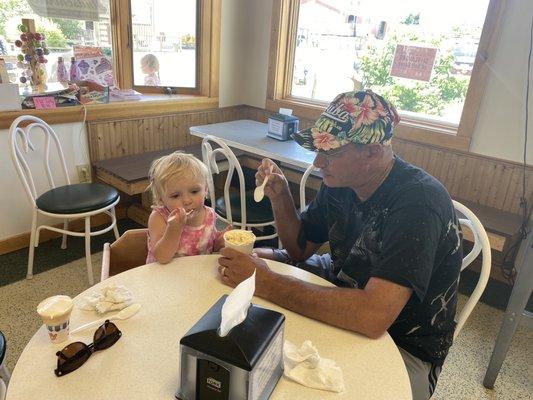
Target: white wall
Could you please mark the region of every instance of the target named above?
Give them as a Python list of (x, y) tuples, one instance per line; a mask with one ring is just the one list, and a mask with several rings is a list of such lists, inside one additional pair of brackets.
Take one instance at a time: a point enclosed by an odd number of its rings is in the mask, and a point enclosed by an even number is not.
[(221, 107), (243, 104), (264, 108), (265, 104), (268, 67), (268, 63), (272, 6), (272, 0), (223, 0), (222, 5), (220, 72), (220, 90), (219, 103)]
[[(10, 156), (11, 152), (8, 139), (9, 131), (3, 128), (0, 132), (0, 153), (4, 155), (0, 164), (0, 173), (2, 188), (2, 196), (0, 196), (0, 212), (2, 224), (0, 226), (0, 240), (15, 235), (29, 231), (31, 226), (31, 207)], [(81, 123), (60, 124), (53, 127), (62, 144), (71, 183), (78, 183), (76, 165), (87, 164), (83, 146), (86, 146), (86, 140), (85, 129), (80, 133), (82, 127)], [(35, 179), (38, 192), (41, 187), (41, 194), (45, 187), (46, 180), (42, 163), (32, 163), (31, 167), (37, 172)], [(59, 186), (64, 183), (63, 176), (57, 159), (52, 159), (52, 171), (58, 178), (55, 185)], [(39, 149), (41, 135), (39, 130), (34, 130), (31, 137), (34, 137), (35, 145)], [(56, 219), (55, 223), (60, 222)]]
[[(503, 16), (499, 41), (494, 57), (489, 62), (490, 72), (471, 145), (472, 152), (504, 159), (521, 162), (523, 158), (525, 115), (525, 105), (527, 74), (527, 63), (529, 48), (530, 30), (533, 13), (533, 0), (509, 0), (507, 9)], [(533, 77), (531, 77), (530, 86), (529, 115), (529, 131), (533, 130)], [(533, 132), (529, 132), (527, 163), (533, 165)], [(533, 69), (529, 74), (533, 75)]]

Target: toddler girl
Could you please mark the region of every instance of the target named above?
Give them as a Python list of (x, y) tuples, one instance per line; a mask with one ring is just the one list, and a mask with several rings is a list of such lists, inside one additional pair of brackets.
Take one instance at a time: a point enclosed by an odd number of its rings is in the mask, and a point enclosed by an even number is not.
[(160, 86), (159, 67), (159, 62), (156, 56), (152, 54), (147, 54), (141, 58), (141, 68), (142, 72), (146, 75), (144, 79), (144, 86)]
[(152, 193), (154, 204), (148, 223), (148, 252), (147, 263), (158, 262), (163, 264), (171, 261), (174, 257), (205, 254), (209, 254), (217, 251), (224, 246), (222, 232), (218, 232), (215, 227), (216, 215), (213, 209), (204, 205), (207, 189), (208, 168), (193, 155), (180, 152), (175, 152), (169, 155), (159, 158), (152, 163), (149, 174), (150, 178), (150, 188)]

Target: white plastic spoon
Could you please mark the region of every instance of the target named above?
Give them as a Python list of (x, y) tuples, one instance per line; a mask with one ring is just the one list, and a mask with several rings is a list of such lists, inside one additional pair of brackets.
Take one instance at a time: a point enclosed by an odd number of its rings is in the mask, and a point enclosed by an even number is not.
[(270, 174), (268, 175), (266, 175), (264, 180), (261, 185), (256, 187), (254, 191), (254, 198), (255, 202), (260, 202), (264, 197), (264, 189), (269, 177), (269, 176), (272, 172), (273, 168), (271, 165), (270, 170)]
[(141, 308), (141, 304), (137, 303), (129, 306), (125, 308), (116, 314), (111, 316), (100, 319), (80, 326), (71, 331), (70, 330), (70, 334), (74, 334), (81, 331), (94, 326), (100, 325), (107, 320), (124, 320), (129, 318), (136, 314)]

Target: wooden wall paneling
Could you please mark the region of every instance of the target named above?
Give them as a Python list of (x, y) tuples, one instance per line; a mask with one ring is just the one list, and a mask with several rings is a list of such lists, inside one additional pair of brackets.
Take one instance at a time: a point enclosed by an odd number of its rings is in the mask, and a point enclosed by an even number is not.
[(503, 210), (506, 211), (513, 212), (514, 205), (515, 201), (515, 196), (520, 183), (522, 179), (522, 171), (515, 168), (511, 177), (509, 188), (505, 196), (505, 198)]

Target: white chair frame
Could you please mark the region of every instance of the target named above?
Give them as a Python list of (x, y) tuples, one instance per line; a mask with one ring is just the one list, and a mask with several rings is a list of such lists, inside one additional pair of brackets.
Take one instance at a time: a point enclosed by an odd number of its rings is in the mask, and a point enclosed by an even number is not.
[(300, 199), (300, 212), (304, 211), (306, 207), (306, 191), (305, 193), (307, 180), (311, 173), (318, 170), (319, 169), (314, 166), (314, 164), (310, 164), (304, 173), (300, 181), (299, 195)]
[[(213, 173), (219, 174), (220, 170), (216, 160), (217, 154), (222, 154), (228, 162), (228, 171), (224, 186), (224, 200), (226, 207), (226, 218), (216, 214), (219, 219), (235, 227), (246, 230), (250, 230), (255, 227), (257, 228), (271, 225), (276, 229), (274, 220), (264, 223), (247, 223), (245, 183), (244, 176), (241, 165), (233, 152), (224, 141), (208, 134), (202, 141), (202, 158), (209, 170), (208, 183), (209, 194), (212, 206), (215, 208), (216, 198), (213, 177)], [(234, 221), (231, 210), (230, 191), (231, 179), (236, 170), (239, 180), (239, 184), (241, 211), (241, 222)], [(277, 230), (272, 235), (257, 236), (256, 241), (271, 239), (278, 237)], [(214, 150), (210, 142), (216, 143), (219, 147)]]
[(472, 249), (463, 259), (461, 270), (462, 272), (481, 252), (482, 256), (482, 264), (479, 279), (474, 290), (456, 318), (456, 326), (454, 334), (454, 339), (457, 337), (481, 296), (487, 284), (490, 275), (492, 258), (491, 257), (491, 248), (488, 236), (482, 224), (475, 214), (468, 208), (459, 202), (452, 200), (455, 210), (462, 214), (465, 218), (458, 217), (459, 222), (462, 227), (466, 227), (472, 231), (474, 238), (474, 244)]
[[(94, 284), (93, 271), (91, 257), (90, 238), (113, 230), (117, 240), (119, 235), (116, 223), (115, 206), (120, 200), (120, 196), (111, 204), (93, 211), (73, 214), (57, 214), (44, 211), (39, 209), (36, 204), (38, 195), (30, 168), (24, 154), (28, 154), (30, 150), (35, 151), (35, 147), (30, 139), (30, 134), (36, 127), (45, 134), (44, 153), (43, 161), (50, 189), (56, 188), (50, 165), (50, 154), (51, 142), (55, 144), (64, 178), (67, 185), (71, 184), (67, 169), (64, 154), (59, 139), (51, 127), (42, 119), (30, 115), (17, 117), (10, 126), (10, 147), (12, 159), (29, 201), (32, 208), (32, 220), (27, 271), (27, 279), (31, 279), (33, 275), (34, 248), (38, 247), (40, 230), (46, 229), (63, 234), (61, 248), (66, 250), (67, 244), (67, 235), (85, 237), (85, 248), (88, 279), (90, 285)], [(107, 214), (111, 219), (110, 225), (100, 230), (91, 232), (90, 217), (102, 213)], [(63, 229), (48, 225), (38, 225), (38, 219), (39, 215), (55, 218), (63, 220)], [(68, 229), (69, 220), (83, 218), (85, 222), (84, 232), (72, 231)], [(19, 125), (29, 123), (25, 128)], [(18, 138), (22, 143), (22, 150), (20, 147)]]

